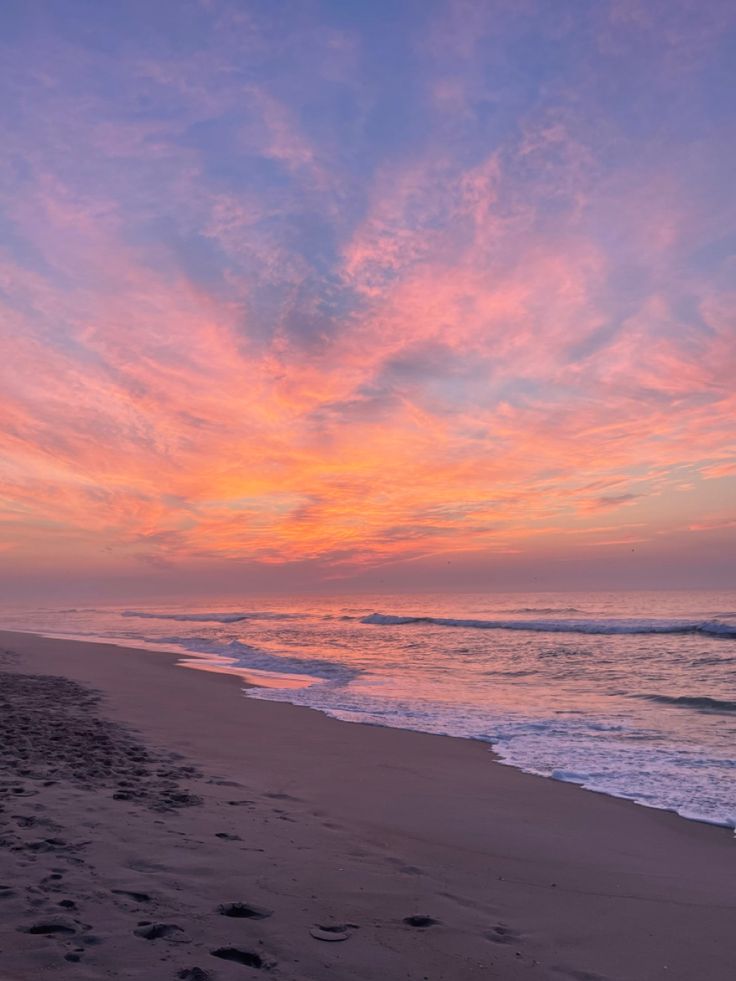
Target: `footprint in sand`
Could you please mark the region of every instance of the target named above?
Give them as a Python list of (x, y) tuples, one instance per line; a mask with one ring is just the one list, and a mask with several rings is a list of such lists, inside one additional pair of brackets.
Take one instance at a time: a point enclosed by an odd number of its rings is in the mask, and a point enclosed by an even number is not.
[(171, 871), (167, 866), (143, 860), (129, 862), (127, 867), (133, 871), (146, 874), (167, 873)]
[(516, 932), (502, 925), (498, 925), (491, 930), (485, 937), (495, 943), (503, 944), (518, 943), (520, 939), (520, 935)]
[(331, 925), (315, 924), (309, 931), (311, 936), (315, 939), (326, 942), (341, 942), (349, 939), (353, 930), (358, 929), (358, 926), (354, 924), (339, 924)]
[(219, 905), (217, 911), (222, 915), (235, 918), (244, 918), (260, 920), (270, 917), (273, 911), (255, 906), (248, 905), (241, 902), (234, 902)]
[(19, 932), (35, 935), (49, 936), (60, 935), (71, 935), (76, 933), (76, 929), (72, 926), (64, 922), (58, 921), (48, 921), (34, 924), (29, 927), (18, 927)]
[(45, 827), (56, 831), (60, 830), (60, 826), (52, 821), (48, 819), (27, 815), (10, 815), (19, 828), (24, 828)]
[(133, 931), (135, 935), (143, 939), (150, 940), (165, 939), (177, 942), (186, 942), (183, 937), (178, 937), (177, 934), (182, 933), (182, 928), (174, 924), (151, 923), (146, 925), (140, 926)]
[(40, 887), (46, 891), (48, 891), (53, 888), (58, 888), (58, 886), (49, 886), (49, 883), (58, 883), (63, 877), (63, 873), (59, 872), (54, 872), (44, 877), (40, 882)]
[(407, 925), (416, 928), (427, 928), (440, 923), (440, 921), (426, 914), (414, 914), (404, 918), (403, 922)]
[(112, 889), (111, 892), (116, 895), (121, 895), (133, 900), (138, 903), (150, 902), (151, 898), (147, 893), (121, 889)]
[(212, 956), (228, 961), (241, 964), (245, 966), (257, 969), (268, 968), (273, 964), (267, 964), (259, 954), (234, 947), (221, 947), (210, 952)]
[(569, 969), (562, 967), (553, 967), (554, 972), (559, 972), (572, 981), (608, 981), (602, 976), (585, 970)]

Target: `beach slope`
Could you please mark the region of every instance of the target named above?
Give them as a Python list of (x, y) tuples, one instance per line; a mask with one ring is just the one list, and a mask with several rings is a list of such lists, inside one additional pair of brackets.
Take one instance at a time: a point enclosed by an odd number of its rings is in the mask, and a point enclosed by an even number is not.
[(265, 975), (290, 981), (522, 979), (731, 981), (736, 965), (736, 846), (732, 833), (502, 767), (482, 743), (339, 722), (307, 709), (245, 698), (238, 676), (182, 669), (175, 656), (8, 632), (0, 635), (0, 979), (14, 981), (46, 978), (227, 981)]

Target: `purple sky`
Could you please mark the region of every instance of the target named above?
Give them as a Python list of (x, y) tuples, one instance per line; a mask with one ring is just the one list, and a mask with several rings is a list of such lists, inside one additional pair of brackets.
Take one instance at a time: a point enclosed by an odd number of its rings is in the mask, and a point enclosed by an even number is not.
[(0, 586), (7, 597), (396, 588), (516, 589), (736, 586), (736, 124), (736, 7), (720, 0), (492, 0), (488, 2), (283, 2), (39, 0), (0, 8)]

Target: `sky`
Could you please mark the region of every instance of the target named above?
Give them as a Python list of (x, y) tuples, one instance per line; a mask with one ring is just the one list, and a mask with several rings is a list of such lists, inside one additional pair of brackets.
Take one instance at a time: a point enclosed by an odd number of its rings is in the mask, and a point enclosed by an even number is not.
[(155, 0), (32, 0), (0, 7), (0, 596), (14, 598), (265, 590), (736, 587), (736, 8), (730, 0)]

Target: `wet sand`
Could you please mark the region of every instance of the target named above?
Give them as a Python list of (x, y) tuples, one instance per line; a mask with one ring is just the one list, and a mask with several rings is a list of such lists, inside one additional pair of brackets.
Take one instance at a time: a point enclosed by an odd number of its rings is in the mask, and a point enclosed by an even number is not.
[(736, 965), (736, 843), (733, 833), (521, 773), (497, 763), (485, 744), (338, 722), (307, 709), (245, 698), (239, 677), (177, 668), (176, 656), (3, 632), (0, 641), (0, 980), (19, 981), (41, 978), (227, 981), (264, 975), (288, 981), (526, 979), (731, 981)]

